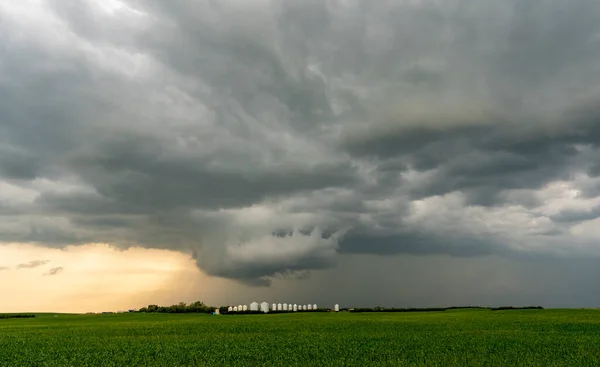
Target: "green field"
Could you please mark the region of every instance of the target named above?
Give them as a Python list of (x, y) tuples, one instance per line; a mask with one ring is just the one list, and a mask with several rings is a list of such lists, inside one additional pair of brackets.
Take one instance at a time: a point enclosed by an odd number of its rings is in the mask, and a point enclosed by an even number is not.
[(600, 310), (522, 310), (516, 311), (454, 310), (443, 312), (411, 313), (307, 313), (299, 314), (218, 316), (198, 314), (39, 315), (32, 319), (0, 319), (0, 366), (280, 366), (600, 366)]

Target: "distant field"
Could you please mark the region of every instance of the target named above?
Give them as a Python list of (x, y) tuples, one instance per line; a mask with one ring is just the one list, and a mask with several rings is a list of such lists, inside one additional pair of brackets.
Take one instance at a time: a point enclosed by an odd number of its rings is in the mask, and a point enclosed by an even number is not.
[(454, 310), (443, 312), (419, 313), (337, 313), (215, 316), (202, 314), (125, 314), (103, 315), (57, 315), (41, 314), (32, 319), (0, 319), (0, 366), (260, 366), (546, 366), (600, 366), (600, 310), (522, 310), (516, 311)]

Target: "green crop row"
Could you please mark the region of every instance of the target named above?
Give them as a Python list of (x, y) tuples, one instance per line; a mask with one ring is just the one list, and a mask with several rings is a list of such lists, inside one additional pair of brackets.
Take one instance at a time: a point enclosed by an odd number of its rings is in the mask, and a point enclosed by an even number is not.
[(0, 323), (0, 366), (284, 366), (555, 366), (600, 366), (600, 310), (529, 310), (495, 311), (474, 309), (427, 313), (303, 313), (276, 314), (269, 317), (254, 315), (231, 317), (203, 314), (133, 313), (105, 315), (39, 315), (33, 319), (6, 320)]

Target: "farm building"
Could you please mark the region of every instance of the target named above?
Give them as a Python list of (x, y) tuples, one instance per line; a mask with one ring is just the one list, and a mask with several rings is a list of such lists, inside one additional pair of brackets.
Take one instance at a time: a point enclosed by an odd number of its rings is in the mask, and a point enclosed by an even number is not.
[(248, 309), (247, 305), (243, 305), (242, 308), (243, 311), (247, 311)]
[(283, 307), (281, 303), (278, 303), (277, 305), (277, 309), (278, 311), (282, 311), (283, 309)]
[(260, 311), (265, 312), (263, 313), (268, 313), (269, 311), (269, 304), (266, 302), (264, 302), (260, 304)]
[(233, 312), (238, 312), (238, 307), (236, 306), (233, 307)]
[(334, 306), (334, 310), (335, 312), (339, 312), (339, 304), (335, 304)]
[(228, 312), (233, 312), (233, 307), (231, 306), (228, 307)]
[(313, 304), (313, 310), (317, 310), (317, 304)]
[(249, 307), (250, 311), (258, 311), (259, 309), (259, 304), (256, 302), (252, 302)]
[(312, 305), (310, 304), (308, 304), (307, 308), (308, 310), (312, 310)]
[(289, 304), (285, 303), (283, 305), (283, 311), (288, 311), (288, 305)]
[(298, 307), (297, 304), (294, 304), (293, 306), (293, 310), (294, 312), (298, 311)]

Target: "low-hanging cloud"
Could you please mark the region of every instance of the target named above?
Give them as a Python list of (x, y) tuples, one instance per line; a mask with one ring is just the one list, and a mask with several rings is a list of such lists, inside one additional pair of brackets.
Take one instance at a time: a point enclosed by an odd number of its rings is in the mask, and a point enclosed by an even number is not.
[(56, 275), (60, 273), (64, 270), (64, 267), (57, 267), (47, 270), (49, 271), (43, 274), (45, 276), (52, 276)]
[(0, 92), (0, 241), (36, 243), (54, 247), (95, 242), (173, 249), (192, 254), (199, 267), (210, 274), (265, 286), (270, 279), (333, 266), (340, 253), (379, 254), (524, 255), (599, 256), (597, 222), (598, 217), (600, 120), (600, 2), (580, 0), (573, 4), (556, 0), (462, 1), (276, 1), (167, 1), (68, 2), (51, 0), (41, 2), (19, 1), (0, 5)]
[(49, 260), (34, 260), (27, 263), (18, 264), (16, 268), (19, 269), (30, 269), (40, 267), (45, 265), (49, 263)]

